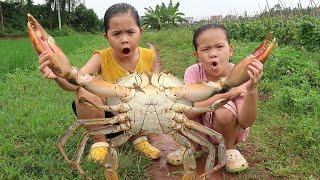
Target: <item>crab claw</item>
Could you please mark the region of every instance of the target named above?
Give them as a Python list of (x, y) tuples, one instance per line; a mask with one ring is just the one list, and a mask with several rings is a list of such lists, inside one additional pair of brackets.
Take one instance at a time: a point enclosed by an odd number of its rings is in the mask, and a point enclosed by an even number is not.
[(155, 55), (153, 64), (152, 68), (152, 72), (159, 73), (162, 71), (162, 63), (161, 65), (159, 54), (157, 48), (153, 45), (154, 44), (148, 43), (149, 47), (154, 53)]
[(272, 50), (276, 44), (276, 38), (274, 38), (270, 43), (270, 39), (272, 35), (271, 31), (266, 37), (264, 40), (256, 50), (251, 54), (239, 62), (232, 70), (230, 74), (224, 82), (223, 80), (223, 85), (222, 85), (224, 90), (230, 89), (230, 88), (238, 86), (244, 83), (250, 79), (250, 78), (247, 72), (249, 66), (254, 59), (256, 59), (262, 63), (265, 63), (269, 55), (271, 54)]
[(28, 14), (27, 17), (27, 21), (28, 21), (27, 25), (28, 35), (34, 48), (38, 55), (39, 55), (45, 51), (49, 52), (50, 60), (50, 64), (48, 65), (51, 70), (58, 76), (64, 78), (68, 78), (68, 76), (71, 70), (71, 67), (67, 58), (65, 55), (55, 42), (55, 41), (44, 29), (32, 15)]

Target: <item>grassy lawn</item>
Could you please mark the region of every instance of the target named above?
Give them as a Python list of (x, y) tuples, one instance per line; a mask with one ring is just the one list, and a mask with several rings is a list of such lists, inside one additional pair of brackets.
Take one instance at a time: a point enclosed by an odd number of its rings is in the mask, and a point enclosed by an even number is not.
[[(250, 148), (245, 145), (238, 146), (242, 151), (248, 150), (250, 155), (249, 162), (252, 166), (249, 171), (238, 175), (240, 179), (253, 179), (262, 178), (266, 175), (272, 178), (299, 179), (304, 178), (311, 179), (320, 177), (320, 103), (320, 71), (320, 53), (302, 52), (289, 47), (278, 46), (264, 68), (264, 74), (260, 87), (260, 93), (266, 97), (259, 102), (259, 116), (252, 129), (249, 140)], [(56, 86), (54, 82), (43, 79), (37, 67), (37, 59), (28, 39), (0, 41), (0, 56), (1, 60), (0, 65), (0, 142), (0, 179), (73, 179), (79, 177), (76, 171), (72, 171), (70, 167), (65, 163), (55, 147), (55, 143), (59, 135), (76, 120), (71, 108), (74, 93), (66, 92)], [(185, 68), (194, 63), (195, 59), (192, 55), (192, 31), (186, 29), (155, 32), (145, 32), (142, 39), (141, 46), (146, 47), (147, 41), (156, 44), (159, 49), (160, 55), (166, 70), (182, 78)], [(91, 55), (93, 50), (107, 47), (102, 35), (75, 35), (73, 36), (55, 38), (74, 66), (82, 66)], [(123, 179), (147, 179), (146, 169), (152, 162), (136, 153), (129, 143), (120, 149), (120, 159), (119, 173)], [(248, 54), (258, 46), (259, 42), (233, 42), (235, 49), (235, 62)], [(83, 161), (83, 165), (94, 179), (101, 179), (103, 174), (99, 167), (87, 161), (85, 152)], [(72, 139), (67, 148), (72, 150), (80, 137), (81, 132)]]

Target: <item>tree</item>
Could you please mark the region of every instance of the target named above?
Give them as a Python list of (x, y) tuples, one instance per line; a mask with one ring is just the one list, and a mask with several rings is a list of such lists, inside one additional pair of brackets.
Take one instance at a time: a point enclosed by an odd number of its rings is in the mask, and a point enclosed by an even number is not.
[[(167, 20), (170, 25), (177, 26), (178, 24), (179, 23), (188, 22), (187, 20), (182, 17), (183, 15), (184, 17), (184, 13), (180, 12), (179, 13), (179, 9), (180, 3), (178, 2), (174, 5), (173, 6), (172, 0), (170, 0), (170, 2), (167, 8), (166, 9), (165, 7), (166, 11), (165, 15)], [(165, 4), (163, 3), (162, 3), (163, 5)]]
[(183, 18), (184, 14), (185, 13), (180, 12), (179, 9), (180, 3), (178, 2), (174, 5), (171, 0), (168, 6), (168, 8), (162, 1), (161, 5), (156, 5), (155, 10), (151, 7), (145, 8), (146, 12), (147, 11), (143, 17), (143, 21), (142, 24), (152, 29), (156, 29), (159, 30), (163, 28), (164, 27), (169, 27), (176, 26), (181, 23), (186, 22), (187, 22), (187, 20)]
[(93, 10), (91, 9), (87, 9), (84, 4), (80, 4), (80, 5), (76, 7), (74, 12), (72, 13), (72, 17), (70, 21), (70, 24), (78, 31), (93, 31), (101, 29), (102, 26), (97, 16)]
[(2, 3), (0, 0), (0, 17), (1, 23), (2, 31), (4, 31), (4, 28), (3, 17), (1, 3)]
[(143, 25), (151, 26), (150, 27), (151, 29), (155, 29), (160, 30), (162, 27), (162, 20), (164, 12), (163, 12), (164, 10), (158, 5), (157, 4), (154, 10), (152, 7), (146, 8), (145, 9), (147, 12), (143, 18)]

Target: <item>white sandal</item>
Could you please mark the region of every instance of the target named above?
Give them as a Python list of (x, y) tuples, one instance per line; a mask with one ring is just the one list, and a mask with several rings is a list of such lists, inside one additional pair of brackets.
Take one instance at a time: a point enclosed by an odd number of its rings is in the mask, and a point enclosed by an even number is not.
[[(175, 166), (182, 165), (183, 163), (183, 157), (186, 150), (186, 148), (182, 146), (180, 146), (179, 149), (176, 150), (167, 154), (166, 156), (166, 160), (168, 164), (175, 165)], [(205, 154), (209, 152), (208, 151), (206, 148), (202, 147), (202, 149), (194, 153), (195, 158), (197, 159), (201, 157)]]
[(244, 157), (238, 150), (234, 149), (229, 149), (227, 150), (226, 151), (226, 159), (227, 157), (226, 166), (226, 171), (232, 173), (236, 173), (241, 172), (249, 168), (248, 163)]

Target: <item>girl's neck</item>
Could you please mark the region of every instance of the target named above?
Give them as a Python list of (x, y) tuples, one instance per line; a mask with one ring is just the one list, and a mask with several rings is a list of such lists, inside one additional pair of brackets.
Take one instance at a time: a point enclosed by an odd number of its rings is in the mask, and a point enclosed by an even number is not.
[(132, 55), (125, 58), (122, 58), (118, 56), (112, 51), (116, 61), (122, 68), (128, 71), (134, 71), (138, 62), (140, 58), (140, 53), (138, 47), (135, 52), (135, 53), (132, 54)]
[(206, 73), (206, 77), (208, 81), (216, 81), (220, 80), (220, 78), (224, 77), (228, 77), (230, 73), (234, 66), (234, 64), (230, 63), (228, 63), (228, 64), (223, 73), (222, 73), (218, 76), (216, 76), (212, 75), (212, 76), (208, 73)]

